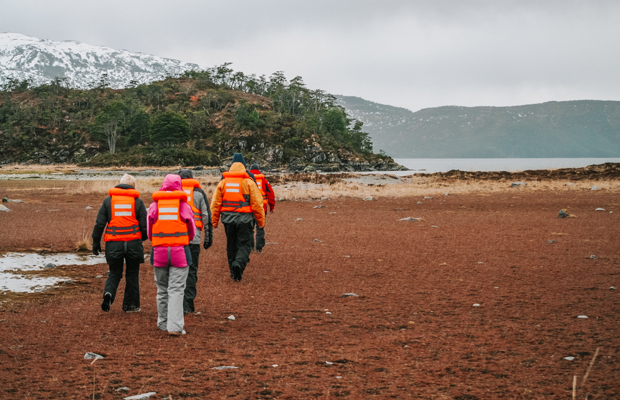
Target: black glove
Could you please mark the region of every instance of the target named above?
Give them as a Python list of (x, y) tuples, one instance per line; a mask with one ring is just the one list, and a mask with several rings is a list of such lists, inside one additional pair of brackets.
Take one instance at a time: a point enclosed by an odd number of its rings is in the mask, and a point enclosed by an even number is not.
[(213, 228), (211, 224), (209, 224), (204, 231), (204, 241), (203, 246), (205, 250), (209, 249), (212, 246), (213, 242)]
[(102, 251), (100, 243), (93, 243), (92, 247), (92, 251), (95, 256), (98, 256), (100, 251)]
[(205, 234), (205, 239), (203, 245), (203, 246), (205, 250), (209, 249), (212, 245), (213, 244), (213, 240), (212, 235)]

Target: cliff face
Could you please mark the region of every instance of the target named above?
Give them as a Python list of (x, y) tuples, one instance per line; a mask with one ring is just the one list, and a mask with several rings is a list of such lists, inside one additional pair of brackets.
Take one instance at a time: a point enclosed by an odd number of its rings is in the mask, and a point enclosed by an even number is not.
[(595, 101), (591, 100), (556, 102), (509, 107), (464, 107), (450, 106), (426, 109), (415, 112), (365, 101), (358, 98), (339, 96), (339, 102), (352, 117), (364, 122), (364, 128), (371, 136), (375, 149), (382, 149), (393, 157), (414, 158), (491, 158), (512, 157), (516, 158), (545, 157), (618, 157), (620, 153), (620, 101)]

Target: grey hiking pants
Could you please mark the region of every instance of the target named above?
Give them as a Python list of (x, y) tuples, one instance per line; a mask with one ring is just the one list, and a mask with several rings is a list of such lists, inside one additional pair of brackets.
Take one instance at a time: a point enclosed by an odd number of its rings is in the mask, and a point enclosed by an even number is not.
[(158, 319), (157, 324), (159, 329), (171, 332), (182, 332), (184, 327), (183, 302), (184, 294), (189, 268), (185, 267), (180, 268), (174, 267), (154, 267), (155, 282), (157, 287), (157, 301)]

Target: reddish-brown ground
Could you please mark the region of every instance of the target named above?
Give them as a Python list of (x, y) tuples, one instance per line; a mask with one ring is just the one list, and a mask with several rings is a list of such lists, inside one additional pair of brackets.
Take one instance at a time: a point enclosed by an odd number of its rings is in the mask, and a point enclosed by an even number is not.
[[(532, 191), (517, 189), (491, 195), (455, 195), (427, 200), (421, 198), (279, 203), (267, 226), (267, 246), (263, 254), (253, 256), (242, 282), (231, 282), (226, 264), (223, 227), (217, 228), (214, 247), (201, 254), (196, 315), (186, 317), (186, 337), (170, 337), (156, 328), (155, 288), (152, 268), (146, 263), (141, 271), (142, 313), (124, 314), (118, 298), (109, 313), (100, 311), (101, 295), (107, 265), (59, 268), (56, 272), (81, 280), (43, 294), (11, 297), (0, 306), (0, 399), (116, 399), (147, 392), (157, 392), (153, 399), (205, 398), (270, 399), (342, 398), (507, 399), (566, 399), (572, 396), (573, 378), (576, 374), (578, 399), (620, 399), (620, 290), (610, 290), (611, 285), (620, 288), (620, 211), (617, 194), (603, 191)], [(78, 239), (90, 233), (102, 198), (91, 196), (59, 196), (53, 190), (10, 191), (10, 198), (24, 198), (25, 204), (8, 204), (13, 212), (0, 214), (0, 252), (29, 249), (70, 250)], [(94, 363), (83, 359), (86, 352), (101, 353), (105, 358)], [(575, 218), (557, 219), (559, 209), (568, 207)], [(582, 381), (598, 347), (599, 351), (584, 385)], [(406, 217), (423, 217), (418, 223), (397, 221)], [(235, 366), (239, 369), (214, 370), (219, 366)], [(131, 388), (127, 394), (115, 390), (121, 387)], [(341, 297), (351, 291), (360, 297)]]

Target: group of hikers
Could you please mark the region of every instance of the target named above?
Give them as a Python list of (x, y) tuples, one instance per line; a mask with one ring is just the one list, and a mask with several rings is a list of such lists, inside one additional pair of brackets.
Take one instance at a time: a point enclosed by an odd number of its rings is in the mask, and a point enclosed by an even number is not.
[[(267, 207), (272, 214), (275, 206), (275, 196), (272, 188), (257, 164), (253, 164), (248, 171), (243, 155), (237, 152), (233, 157), (229, 171), (223, 173), (209, 206), (207, 195), (201, 188), (200, 182), (193, 178), (192, 170), (184, 169), (177, 174), (167, 174), (159, 190), (152, 195), (154, 201), (147, 210), (136, 189), (136, 179), (127, 173), (121, 178), (120, 183), (110, 190), (99, 211), (92, 235), (93, 242), (92, 249), (94, 256), (102, 252), (101, 239), (105, 240), (105, 257), (110, 269), (103, 293), (102, 310), (108, 312), (114, 301), (125, 263), (125, 287), (122, 310), (129, 313), (140, 312), (139, 265), (145, 262), (143, 240), (151, 240), (152, 245), (150, 261), (154, 268), (154, 274), (157, 291), (158, 328), (174, 336), (186, 334), (183, 316), (195, 312), (194, 302), (197, 292), (198, 269), (201, 242), (204, 249), (209, 249), (213, 243), (213, 228), (218, 228), (220, 220), (224, 226), (227, 242), (226, 246), (230, 276), (234, 282), (240, 282), (252, 251), (262, 252), (265, 242), (264, 224)], [(256, 226), (256, 241), (253, 235)]]

